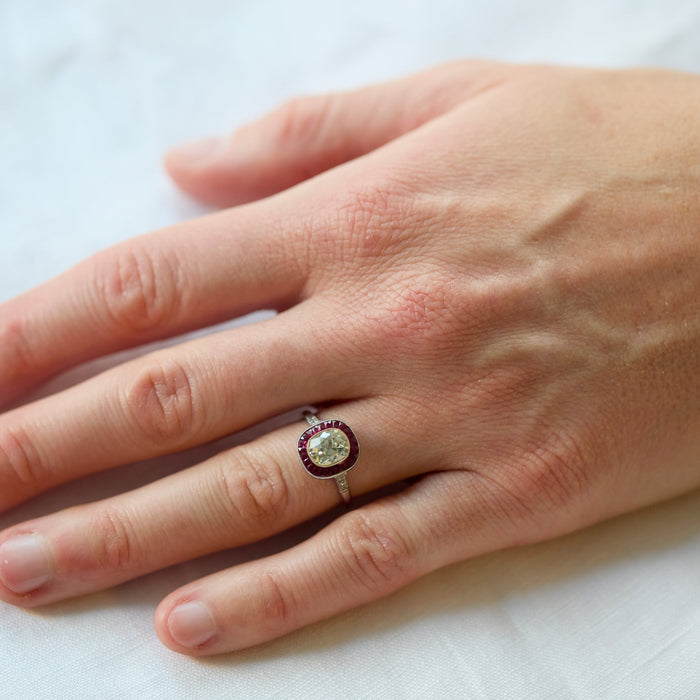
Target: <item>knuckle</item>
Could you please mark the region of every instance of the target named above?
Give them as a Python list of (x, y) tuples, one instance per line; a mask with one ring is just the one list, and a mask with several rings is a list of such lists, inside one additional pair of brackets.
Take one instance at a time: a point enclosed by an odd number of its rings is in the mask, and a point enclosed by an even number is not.
[(546, 526), (551, 516), (557, 517), (562, 507), (571, 508), (584, 499), (591, 487), (591, 462), (580, 438), (559, 434), (554, 437), (542, 440), (538, 445), (528, 450), (516, 459), (516, 466), (513, 476), (513, 490), (520, 502), (528, 506), (533, 516), (533, 521)]
[(198, 385), (191, 373), (181, 362), (172, 358), (165, 361), (148, 365), (139, 372), (127, 390), (125, 398), (128, 413), (141, 432), (149, 442), (166, 442), (175, 444), (186, 442), (200, 431), (205, 421), (205, 409), (204, 402), (200, 401), (196, 389)]
[(353, 266), (375, 265), (382, 259), (395, 253), (407, 239), (416, 217), (415, 205), (407, 187), (395, 176), (378, 173), (361, 181), (352, 182), (344, 189), (327, 198), (317, 209), (310, 219), (308, 235), (309, 256), (313, 267), (328, 260)]
[(414, 216), (411, 201), (401, 184), (394, 178), (379, 175), (372, 180), (359, 183), (345, 192), (337, 205), (338, 226), (349, 244), (349, 255), (361, 258), (375, 258), (391, 252), (399, 241), (404, 239), (400, 235), (410, 223)]
[(278, 571), (272, 568), (268, 568), (263, 571), (260, 578), (258, 589), (260, 593), (260, 610), (258, 618), (269, 633), (281, 634), (294, 625), (292, 612), (295, 608), (292, 591), (282, 583)]
[(465, 341), (464, 319), (460, 317), (460, 283), (444, 271), (426, 269), (408, 278), (396, 279), (385, 285), (383, 297), (379, 302), (367, 307), (364, 315), (370, 338), (382, 340), (382, 345), (394, 353), (403, 348), (411, 353), (450, 363), (462, 355)]
[(318, 138), (322, 130), (330, 104), (331, 96), (327, 95), (320, 95), (308, 97), (295, 97), (288, 100), (278, 107), (263, 120), (263, 128), (269, 128), (273, 133), (275, 139), (279, 145), (300, 143)]
[(36, 361), (25, 326), (18, 320), (8, 320), (0, 324), (0, 356), (2, 360), (2, 374), (16, 380), (28, 374), (36, 368)]
[(397, 335), (423, 335), (428, 332), (433, 333), (443, 325), (443, 319), (449, 308), (450, 304), (449, 298), (450, 294), (449, 286), (446, 280), (433, 274), (425, 274), (399, 286), (391, 296), (386, 310), (390, 318), (390, 322), (386, 326), (392, 329)]
[(165, 323), (176, 315), (181, 293), (176, 265), (165, 256), (156, 254), (145, 246), (125, 245), (103, 256), (96, 267), (98, 298), (101, 312), (106, 311), (113, 324), (120, 329), (129, 332), (137, 332), (155, 328)]
[(38, 492), (44, 479), (42, 463), (36, 449), (32, 444), (26, 432), (19, 427), (9, 428), (0, 431), (0, 463), (4, 464), (14, 479), (18, 489), (22, 495), (31, 495)]
[(470, 519), (471, 531), (477, 531), (486, 527), (503, 531), (504, 541), (511, 545), (525, 544), (536, 540), (540, 518), (536, 502), (531, 498), (532, 494), (522, 489), (520, 484), (509, 474), (492, 475), (485, 471), (468, 472), (471, 477), (470, 492), (471, 496)]
[(340, 547), (345, 557), (351, 577), (357, 582), (373, 591), (382, 592), (398, 587), (411, 578), (410, 569), (413, 557), (413, 551), (406, 539), (400, 535), (397, 528), (389, 528), (385, 522), (377, 522), (369, 515), (356, 510), (347, 520), (341, 536)]
[(281, 464), (268, 454), (264, 459), (248, 453), (246, 449), (239, 449), (233, 464), (222, 464), (221, 470), (222, 494), (224, 501), (224, 510), (228, 520), (233, 522), (236, 528), (242, 526), (250, 529), (258, 534), (276, 529), (287, 511), (290, 498), (289, 489)]
[(134, 527), (125, 513), (113, 507), (107, 507), (100, 512), (91, 523), (96, 549), (93, 558), (85, 564), (96, 572), (130, 571), (138, 565), (137, 547)]
[(541, 441), (537, 446), (503, 453), (498, 459), (499, 464), (507, 463), (509, 468), (487, 469), (469, 472), (473, 477), (470, 491), (474, 502), (479, 504), (477, 511), (481, 513), (480, 528), (486, 523), (492, 528), (500, 529), (509, 546), (533, 543), (552, 536), (562, 530), (562, 511), (572, 517), (586, 508), (586, 497), (591, 491), (592, 477), (586, 451), (580, 447), (581, 441), (577, 439), (565, 439), (559, 435)]

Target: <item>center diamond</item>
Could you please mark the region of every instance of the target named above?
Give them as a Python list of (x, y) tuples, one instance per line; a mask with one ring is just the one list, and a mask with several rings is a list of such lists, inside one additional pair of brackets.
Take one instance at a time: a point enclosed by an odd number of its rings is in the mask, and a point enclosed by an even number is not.
[(307, 447), (307, 453), (314, 464), (323, 467), (328, 467), (333, 466), (341, 462), (347, 458), (350, 452), (350, 442), (344, 432), (336, 428), (329, 428), (314, 435), (308, 440)]

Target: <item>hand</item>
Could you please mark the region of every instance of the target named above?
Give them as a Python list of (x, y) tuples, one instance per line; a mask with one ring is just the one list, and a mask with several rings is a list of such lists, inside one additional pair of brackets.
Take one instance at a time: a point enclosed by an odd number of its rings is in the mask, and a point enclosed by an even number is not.
[[(135, 359), (60, 393), (0, 415), (0, 509), (81, 475), (195, 446), (304, 404), (321, 406), (321, 416), (344, 419), (358, 435), (363, 454), (348, 478), (355, 495), (408, 479), (407, 488), (342, 515), (311, 539), (285, 552), (222, 571), (173, 591), (156, 610), (156, 630), (167, 647), (200, 656), (247, 647), (387, 594), (438, 567), (492, 550), (543, 540), (692, 489), (700, 484), (700, 77), (657, 71), (612, 72), (461, 62), (375, 88), (294, 101), (228, 139), (171, 153), (167, 165), (177, 183), (202, 200), (238, 207), (122, 243), (0, 308), (0, 385), (8, 401), (61, 370), (93, 357), (231, 318), (257, 308), (277, 308), (281, 313), (263, 322), (210, 335)], [(327, 510), (341, 500), (332, 482), (312, 480), (298, 462), (295, 443), (304, 426), (301, 421), (134, 491), (21, 523), (0, 533), (0, 595), (6, 602), (29, 607), (91, 592), (206, 553), (261, 539)]]

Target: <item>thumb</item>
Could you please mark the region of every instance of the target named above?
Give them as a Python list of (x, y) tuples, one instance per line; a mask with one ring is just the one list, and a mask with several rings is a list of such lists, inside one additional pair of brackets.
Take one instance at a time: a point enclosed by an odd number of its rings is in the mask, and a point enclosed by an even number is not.
[(242, 127), (228, 138), (203, 140), (181, 146), (166, 155), (165, 166), (173, 180), (184, 190), (196, 198), (215, 205), (229, 206), (255, 200), (278, 192), (335, 166), (367, 153), (435, 118), (493, 83), (499, 65), (486, 62), (462, 61), (437, 67), (416, 75), (343, 93), (327, 94), (293, 99), (259, 120)]

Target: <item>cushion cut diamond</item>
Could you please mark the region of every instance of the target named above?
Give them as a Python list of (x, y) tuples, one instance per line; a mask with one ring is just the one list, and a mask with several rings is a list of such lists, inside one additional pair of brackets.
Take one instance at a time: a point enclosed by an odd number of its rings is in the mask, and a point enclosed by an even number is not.
[(314, 435), (308, 440), (307, 447), (307, 453), (314, 464), (323, 467), (328, 467), (333, 466), (341, 462), (347, 458), (350, 452), (350, 443), (348, 438), (342, 430), (335, 428), (328, 428)]

